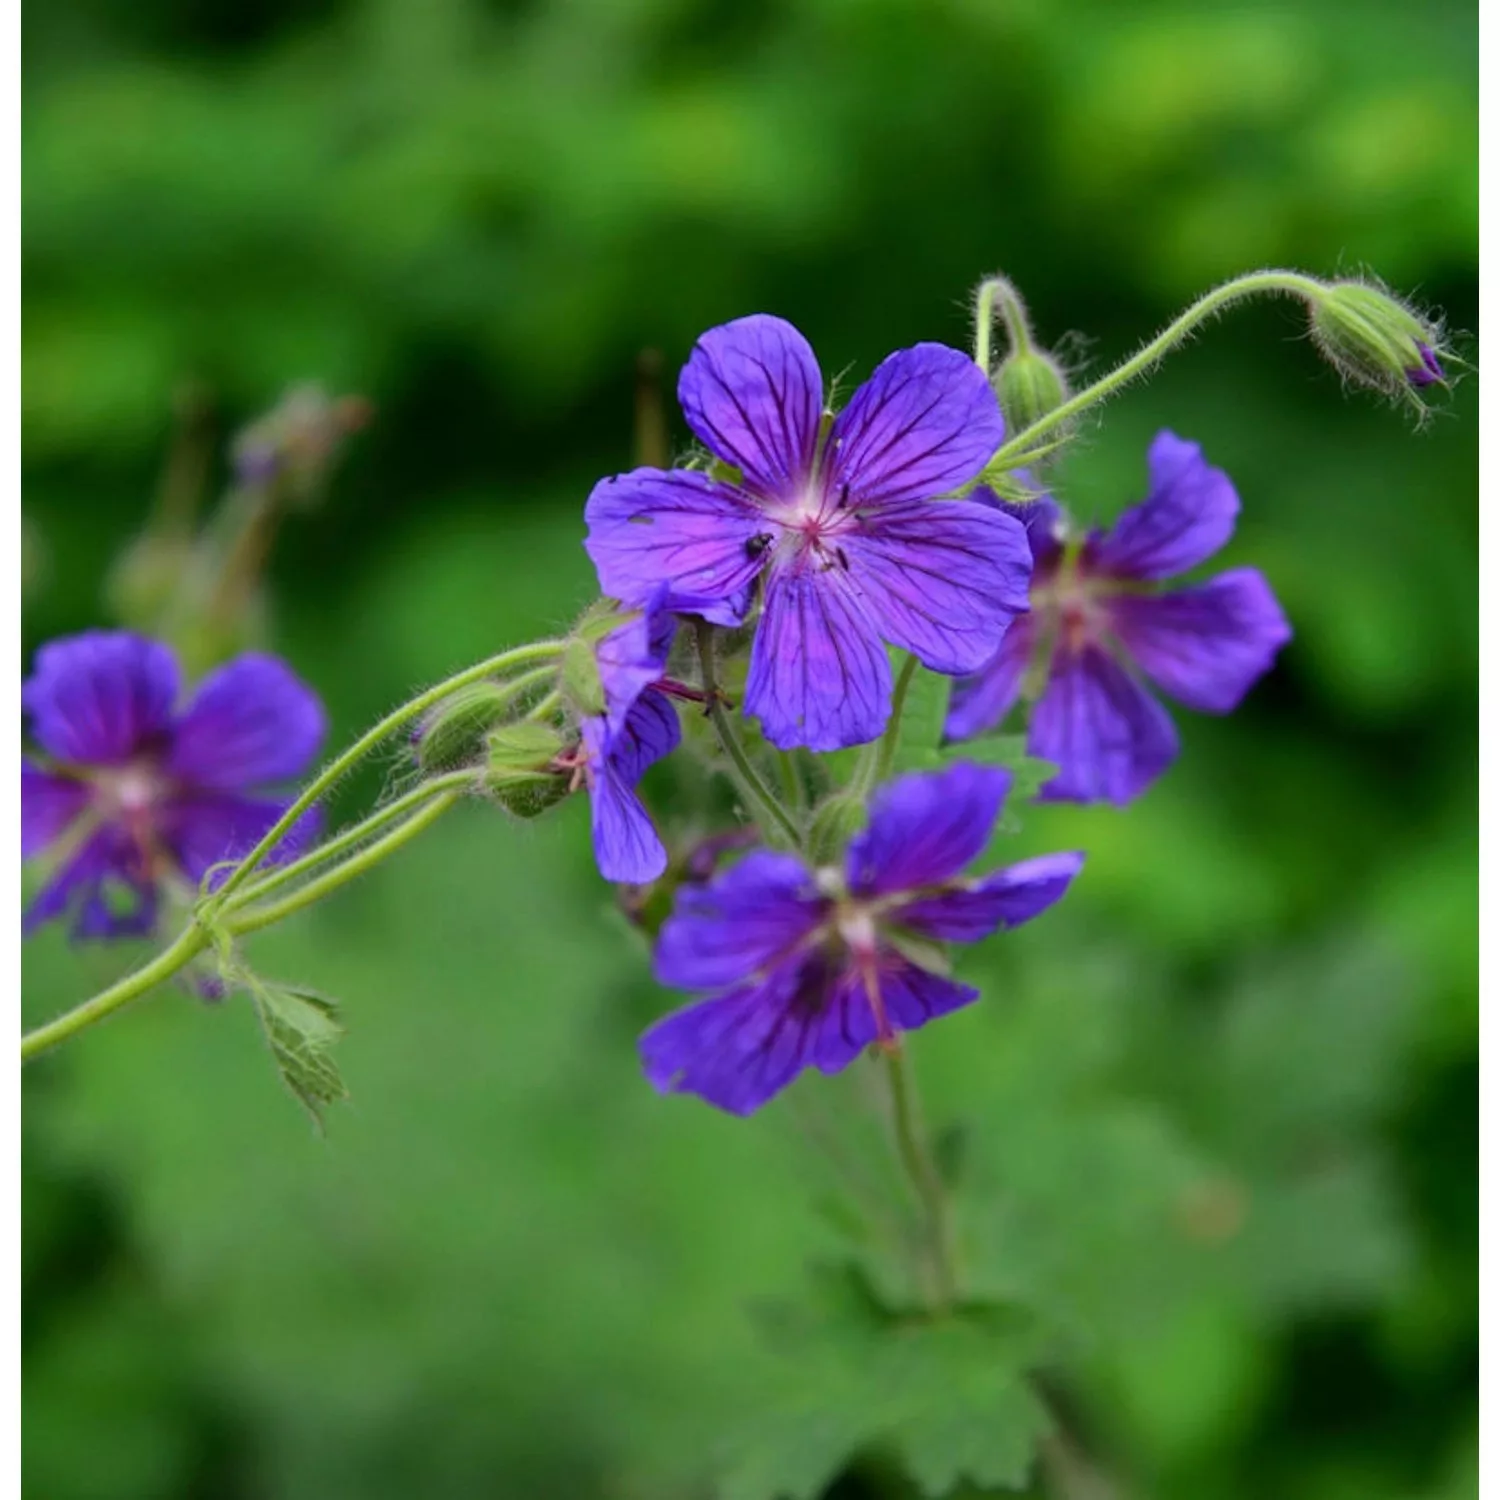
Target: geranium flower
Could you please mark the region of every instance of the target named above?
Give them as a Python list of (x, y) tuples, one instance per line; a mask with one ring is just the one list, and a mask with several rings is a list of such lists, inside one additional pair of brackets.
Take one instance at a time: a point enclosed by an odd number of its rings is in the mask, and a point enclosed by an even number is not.
[(946, 730), (950, 740), (963, 740), (997, 727), (1024, 693), (1036, 695), (1027, 726), (1028, 753), (1060, 767), (1041, 792), (1042, 799), (1125, 804), (1141, 794), (1177, 757), (1180, 742), (1170, 716), (1140, 680), (1140, 673), (1186, 706), (1219, 715), (1231, 711), (1270, 666), (1292, 632), (1265, 577), (1255, 568), (1232, 569), (1199, 584), (1163, 590), (1158, 585), (1202, 563), (1229, 541), (1240, 506), (1229, 477), (1206, 462), (1199, 446), (1163, 430), (1149, 449), (1150, 490), (1145, 501), (1122, 514), (1111, 529), (1073, 538), (1057, 505), (1047, 496), (1011, 511), (1026, 522), (1034, 560), (1030, 615), (1019, 621), (983, 670), (955, 685)]
[(692, 431), (737, 477), (643, 468), (600, 482), (588, 499), (588, 547), (605, 593), (641, 604), (660, 586), (697, 599), (696, 611), (721, 624), (743, 620), (757, 579), (765, 575), (763, 607), (751, 653), (744, 706), (775, 745), (826, 751), (875, 739), (890, 715), (892, 681), (883, 641), (909, 650), (934, 671), (972, 673), (995, 653), (1013, 616), (1024, 610), (1031, 562), (1021, 527), (1001, 512), (970, 504), (932, 502), (972, 481), (1003, 439), (1004, 423), (987, 378), (966, 355), (930, 342), (890, 355), (825, 430), (822, 375), (808, 342), (784, 320), (756, 314), (711, 330), (699, 340), (679, 380), (679, 400)]
[[(267, 794), (263, 788), (299, 777), (316, 754), (325, 732), (325, 715), (317, 697), (284, 663), (268, 655), (247, 653), (207, 675), (182, 709), (179, 665), (170, 647), (130, 633), (93, 631), (53, 642), (37, 651), (34, 675), (23, 685), (23, 703), (40, 756), (22, 757), (22, 857), (56, 850), (62, 862), (24, 916), (25, 931), (72, 911), (74, 935), (89, 938), (150, 933), (163, 884), (197, 885), (213, 865), (248, 851), (284, 813), (291, 800)], [(278, 852), (283, 856), (311, 834), (312, 820), (302, 820)]]
[(654, 973), (666, 985), (712, 996), (663, 1018), (642, 1037), (640, 1048), (647, 1077), (661, 1092), (691, 1092), (736, 1115), (754, 1112), (810, 1065), (828, 1074), (842, 1070), (871, 1044), (894, 1045), (898, 1036), (978, 999), (978, 991), (930, 968), (941, 943), (971, 943), (1036, 916), (1060, 898), (1083, 862), (1078, 852), (1043, 856), (973, 879), (961, 875), (987, 844), (1011, 780), (1008, 771), (960, 763), (942, 772), (908, 775), (887, 785), (873, 801), (868, 828), (851, 842), (842, 868), (814, 870), (793, 854), (756, 850), (702, 888), (684, 887), (657, 941)]

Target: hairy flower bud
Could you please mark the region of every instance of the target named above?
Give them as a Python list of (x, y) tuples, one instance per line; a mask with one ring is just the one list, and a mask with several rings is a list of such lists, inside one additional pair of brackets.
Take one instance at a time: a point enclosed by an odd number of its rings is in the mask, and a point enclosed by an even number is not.
[(1441, 331), (1378, 286), (1363, 282), (1347, 281), (1330, 284), (1311, 300), (1312, 335), (1324, 354), (1347, 379), (1390, 395), (1420, 401), (1413, 393), (1446, 381), (1439, 353), (1442, 346)]
[(1028, 347), (1009, 354), (994, 373), (992, 380), (1006, 423), (1007, 434), (1014, 436), (1058, 408), (1068, 399), (1069, 391), (1066, 377), (1057, 362), (1047, 353)]
[(551, 724), (523, 720), (494, 729), (487, 737), (487, 757), (482, 779), (484, 789), (515, 815), (528, 818), (538, 816), (566, 796), (571, 788), (572, 776), (554, 766), (566, 744), (563, 734)]
[(422, 770), (430, 774), (454, 770), (479, 761), (486, 751), (486, 736), (502, 722), (511, 696), (502, 684), (486, 680), (459, 690), (441, 703), (428, 715), (419, 732), (416, 757)]

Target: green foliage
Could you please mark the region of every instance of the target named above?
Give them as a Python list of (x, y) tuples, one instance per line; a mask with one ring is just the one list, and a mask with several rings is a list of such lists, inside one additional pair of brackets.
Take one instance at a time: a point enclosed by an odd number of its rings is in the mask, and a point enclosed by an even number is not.
[(908, 687), (894, 764), (898, 771), (933, 769), (941, 764), (940, 749), (952, 683), (952, 678), (916, 666)]
[(928, 1497), (944, 1496), (965, 1480), (983, 1487), (1024, 1488), (1037, 1440), (1050, 1425), (1027, 1373), (1038, 1352), (1034, 1330), (1023, 1315), (1007, 1307), (971, 1306), (943, 1318), (901, 1313), (885, 1306), (855, 1271), (825, 1268), (814, 1277), (812, 1306), (767, 1310), (761, 1320), (776, 1355), (764, 1372), (770, 1399), (734, 1444), (720, 1491), (726, 1500), (814, 1500), (854, 1457), (866, 1454), (894, 1463)]
[(348, 1093), (331, 1052), (344, 1033), (335, 1002), (312, 991), (277, 981), (268, 981), (246, 971), (240, 978), (252, 997), (261, 1030), (284, 1083), (322, 1131), (326, 1106), (348, 1099)]

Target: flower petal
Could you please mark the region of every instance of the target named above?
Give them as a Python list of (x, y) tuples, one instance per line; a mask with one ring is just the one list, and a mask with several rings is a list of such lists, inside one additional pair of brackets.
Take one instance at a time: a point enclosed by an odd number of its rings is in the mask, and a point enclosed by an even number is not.
[(1218, 551), (1232, 536), (1240, 501), (1226, 473), (1207, 464), (1200, 446), (1164, 430), (1156, 436), (1148, 453), (1150, 488), (1147, 499), (1123, 513), (1107, 534), (1093, 544), (1088, 561), (1091, 570), (1142, 581), (1167, 579), (1194, 567)]
[(674, 911), (661, 928), (654, 956), (654, 973), (661, 984), (686, 990), (716, 990), (746, 982), (795, 950), (825, 919), (829, 905), (806, 866), (794, 855), (758, 849), (727, 869), (705, 887), (679, 889)]
[(912, 1031), (939, 1017), (969, 1004), (979, 998), (980, 990), (921, 968), (904, 957), (883, 954), (880, 969), (881, 999), (888, 1019), (898, 1031)]
[(605, 756), (615, 774), (629, 786), (636, 785), (649, 767), (670, 753), (681, 742), (681, 726), (677, 711), (672, 702), (660, 693), (649, 691), (641, 696), (626, 714), (620, 730), (617, 734), (606, 733)]
[(992, 873), (971, 883), (898, 907), (890, 919), (939, 941), (969, 943), (978, 941), (1001, 929), (1014, 927), (1038, 915), (1060, 899), (1083, 864), (1083, 854), (1075, 852), (1040, 856)]
[(985, 848), (1012, 779), (1006, 769), (960, 762), (941, 772), (908, 774), (886, 785), (872, 801), (869, 827), (852, 841), (847, 853), (846, 874), (850, 890), (861, 897), (878, 896), (940, 884), (953, 878)]
[[(250, 797), (211, 790), (186, 790), (167, 800), (157, 812), (157, 832), (179, 869), (194, 884), (199, 883), (213, 866), (235, 860), (248, 853), (292, 805), (288, 799)], [(264, 863), (268, 866), (299, 856), (314, 842), (322, 826), (321, 810), (313, 808), (299, 818)]]
[[(125, 830), (114, 824), (103, 824), (85, 839), (38, 894), (23, 916), (23, 933), (29, 934), (46, 922), (74, 911), (73, 935), (82, 939), (145, 935), (154, 928), (158, 897), (154, 884), (147, 876), (138, 845)], [(104, 899), (106, 887), (125, 901), (111, 904)]]
[(34, 674), (23, 686), (23, 706), (32, 718), (32, 732), (38, 744), (57, 759), (80, 764), (117, 764), (130, 758), (168, 727), (179, 688), (177, 659), (167, 646), (128, 632), (90, 631), (49, 643), (36, 653)]
[(670, 591), (661, 586), (639, 612), (606, 635), (595, 647), (595, 655), (606, 706), (606, 716), (611, 735), (621, 733), (627, 715), (646, 689), (663, 675), (676, 629), (676, 616), (664, 606)]
[(767, 583), (763, 614), (753, 643), (744, 703), (745, 713), (758, 716), (767, 739), (783, 750), (802, 745), (816, 751), (829, 751), (874, 740), (883, 730), (890, 715), (892, 686), (889, 662), (875, 629), (844, 571), (795, 564), (772, 573)]
[(660, 877), (668, 862), (667, 852), (635, 788), (647, 768), (676, 746), (681, 734), (675, 708), (658, 694), (646, 693), (629, 712), (619, 736), (610, 736), (604, 718), (585, 719), (580, 731), (589, 757), (591, 821), (596, 861), (603, 877), (612, 881), (643, 884)]
[(194, 785), (221, 791), (245, 790), (287, 780), (302, 774), (316, 754), (327, 730), (326, 716), (317, 695), (279, 658), (259, 653), (245, 653), (206, 676), (176, 726), (166, 765), (173, 774)]
[[(1002, 500), (994, 490), (986, 486), (975, 488), (969, 498), (1012, 517), (1022, 524), (1026, 531), (1034, 563), (1038, 567), (1056, 558), (1061, 550), (1062, 515), (1059, 507), (1050, 494), (1041, 493), (1033, 500), (1022, 503)], [(1017, 470), (1014, 477), (1030, 488), (1033, 482), (1027, 470)]]
[(1034, 618), (1028, 615), (1017, 618), (1006, 633), (995, 656), (975, 674), (960, 678), (953, 685), (944, 733), (949, 741), (963, 740), (986, 732), (999, 726), (1017, 701), (1034, 652), (1037, 636)]
[(1027, 609), (1033, 562), (1023, 526), (1002, 512), (969, 503), (924, 501), (889, 505), (867, 515), (865, 528), (842, 537), (851, 578), (882, 638), (913, 653), (931, 670), (950, 673), (972, 672), (994, 656), (1012, 620)]
[(88, 804), (90, 794), (87, 784), (74, 779), (52, 775), (23, 757), (21, 771), (22, 859), (39, 853), (61, 836)]
[(856, 391), (833, 425), (829, 441), (828, 491), (837, 496), (847, 487), (852, 503), (860, 507), (890, 502), (924, 500), (952, 492), (974, 478), (1000, 446), (1005, 424), (986, 375), (965, 354), (938, 343), (924, 343), (888, 356)]
[(686, 1007), (659, 1020), (640, 1039), (639, 1048), (646, 1076), (659, 1093), (691, 1092), (719, 1108), (741, 1116), (751, 1114), (782, 1089), (814, 1060), (821, 1034), (827, 978), (822, 959), (815, 957), (775, 967), (764, 979), (745, 984), (725, 996)]
[(743, 617), (747, 590), (764, 565), (764, 550), (752, 544), (770, 531), (764, 516), (744, 494), (696, 472), (642, 468), (601, 481), (592, 491), (584, 513), (589, 530), (585, 545), (605, 593), (637, 605), (649, 600), (660, 586), (692, 599), (691, 610), (718, 624), (735, 624)]
[(787, 496), (801, 487), (811, 471), (823, 404), (822, 375), (811, 347), (797, 328), (777, 317), (757, 313), (712, 329), (700, 337), (679, 379), (678, 396), (687, 422), (697, 437), (721, 460), (739, 469), (750, 487), (769, 496)]
[(599, 872), (607, 881), (643, 885), (658, 878), (669, 864), (667, 852), (635, 788), (607, 766), (595, 774), (590, 789), (592, 839)]
[(1110, 656), (1094, 646), (1073, 653), (1059, 646), (1046, 690), (1031, 712), (1028, 733), (1028, 753), (1056, 764), (1060, 771), (1042, 789), (1039, 800), (1089, 802), (1105, 800), (1121, 806), (1136, 798), (1175, 759), (1180, 743), (1168, 713)]
[(1203, 584), (1153, 596), (1123, 596), (1111, 601), (1111, 621), (1119, 640), (1143, 671), (1167, 692), (1191, 708), (1224, 714), (1234, 709), (1260, 676), (1269, 670), (1279, 649), (1291, 639), (1290, 627), (1265, 577), (1256, 569), (1240, 569), (1224, 573)]

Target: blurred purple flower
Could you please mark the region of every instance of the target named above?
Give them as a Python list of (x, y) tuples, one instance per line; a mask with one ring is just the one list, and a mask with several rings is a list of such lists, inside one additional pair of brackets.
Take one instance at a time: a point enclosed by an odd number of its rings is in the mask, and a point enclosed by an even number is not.
[(778, 318), (756, 314), (711, 330), (699, 340), (679, 380), (679, 400), (693, 433), (738, 477), (720, 480), (694, 471), (640, 468), (597, 484), (587, 504), (588, 548), (605, 592), (640, 604), (660, 586), (696, 599), (696, 611), (719, 624), (739, 624), (749, 607), (755, 581), (765, 573), (763, 611), (752, 649), (744, 706), (776, 746), (831, 750), (875, 739), (889, 718), (892, 682), (883, 640), (910, 651), (932, 670), (971, 673), (994, 654), (1013, 616), (1025, 610), (1030, 563), (1021, 528), (999, 510), (932, 500), (972, 481), (999, 446), (1005, 427), (989, 381), (968, 357), (933, 342), (891, 354), (856, 392), (822, 439), (823, 380), (813, 352), (798, 330)]
[[(34, 675), (23, 685), (23, 706), (42, 757), (22, 757), (22, 858), (57, 849), (61, 863), (24, 916), (23, 931), (73, 911), (73, 933), (82, 939), (146, 934), (154, 927), (161, 884), (175, 879), (196, 885), (213, 865), (249, 850), (291, 804), (262, 790), (300, 775), (314, 757), (326, 731), (324, 712), (315, 694), (275, 657), (245, 653), (206, 677), (181, 712), (179, 664), (169, 647), (130, 633), (93, 631), (53, 642), (37, 651)], [(313, 836), (315, 818), (302, 819), (277, 853), (284, 856)], [(124, 899), (112, 906), (107, 889)]]
[(1082, 864), (1081, 853), (1046, 855), (978, 878), (963, 879), (961, 871), (983, 851), (1010, 784), (1009, 772), (960, 763), (940, 773), (910, 775), (889, 784), (875, 797), (868, 828), (851, 843), (842, 870), (813, 871), (796, 855), (756, 850), (704, 887), (683, 887), (657, 942), (654, 973), (663, 984), (713, 996), (664, 1017), (642, 1037), (640, 1047), (647, 1078), (661, 1092), (690, 1092), (735, 1115), (754, 1112), (810, 1065), (828, 1074), (842, 1070), (871, 1044), (893, 1045), (898, 1035), (978, 999), (978, 991), (919, 964), (907, 952), (914, 942), (971, 943), (1035, 917), (1059, 899)]
[(998, 726), (1019, 698), (1030, 670), (1045, 672), (1044, 686), (1029, 715), (1028, 752), (1060, 768), (1040, 793), (1044, 800), (1126, 804), (1144, 791), (1175, 759), (1180, 745), (1170, 716), (1139, 680), (1137, 670), (1187, 707), (1221, 715), (1234, 709), (1292, 635), (1268, 582), (1257, 569), (1238, 568), (1186, 587), (1162, 590), (1155, 586), (1202, 563), (1229, 541), (1240, 506), (1227, 475), (1205, 462), (1200, 447), (1163, 430), (1149, 448), (1150, 491), (1145, 501), (1125, 512), (1108, 532), (1096, 529), (1077, 542), (1067, 540), (1060, 510), (1049, 497), (1010, 510), (1026, 523), (1034, 560), (1030, 613), (1011, 631), (987, 667), (955, 685), (946, 730), (949, 740), (964, 740)]

